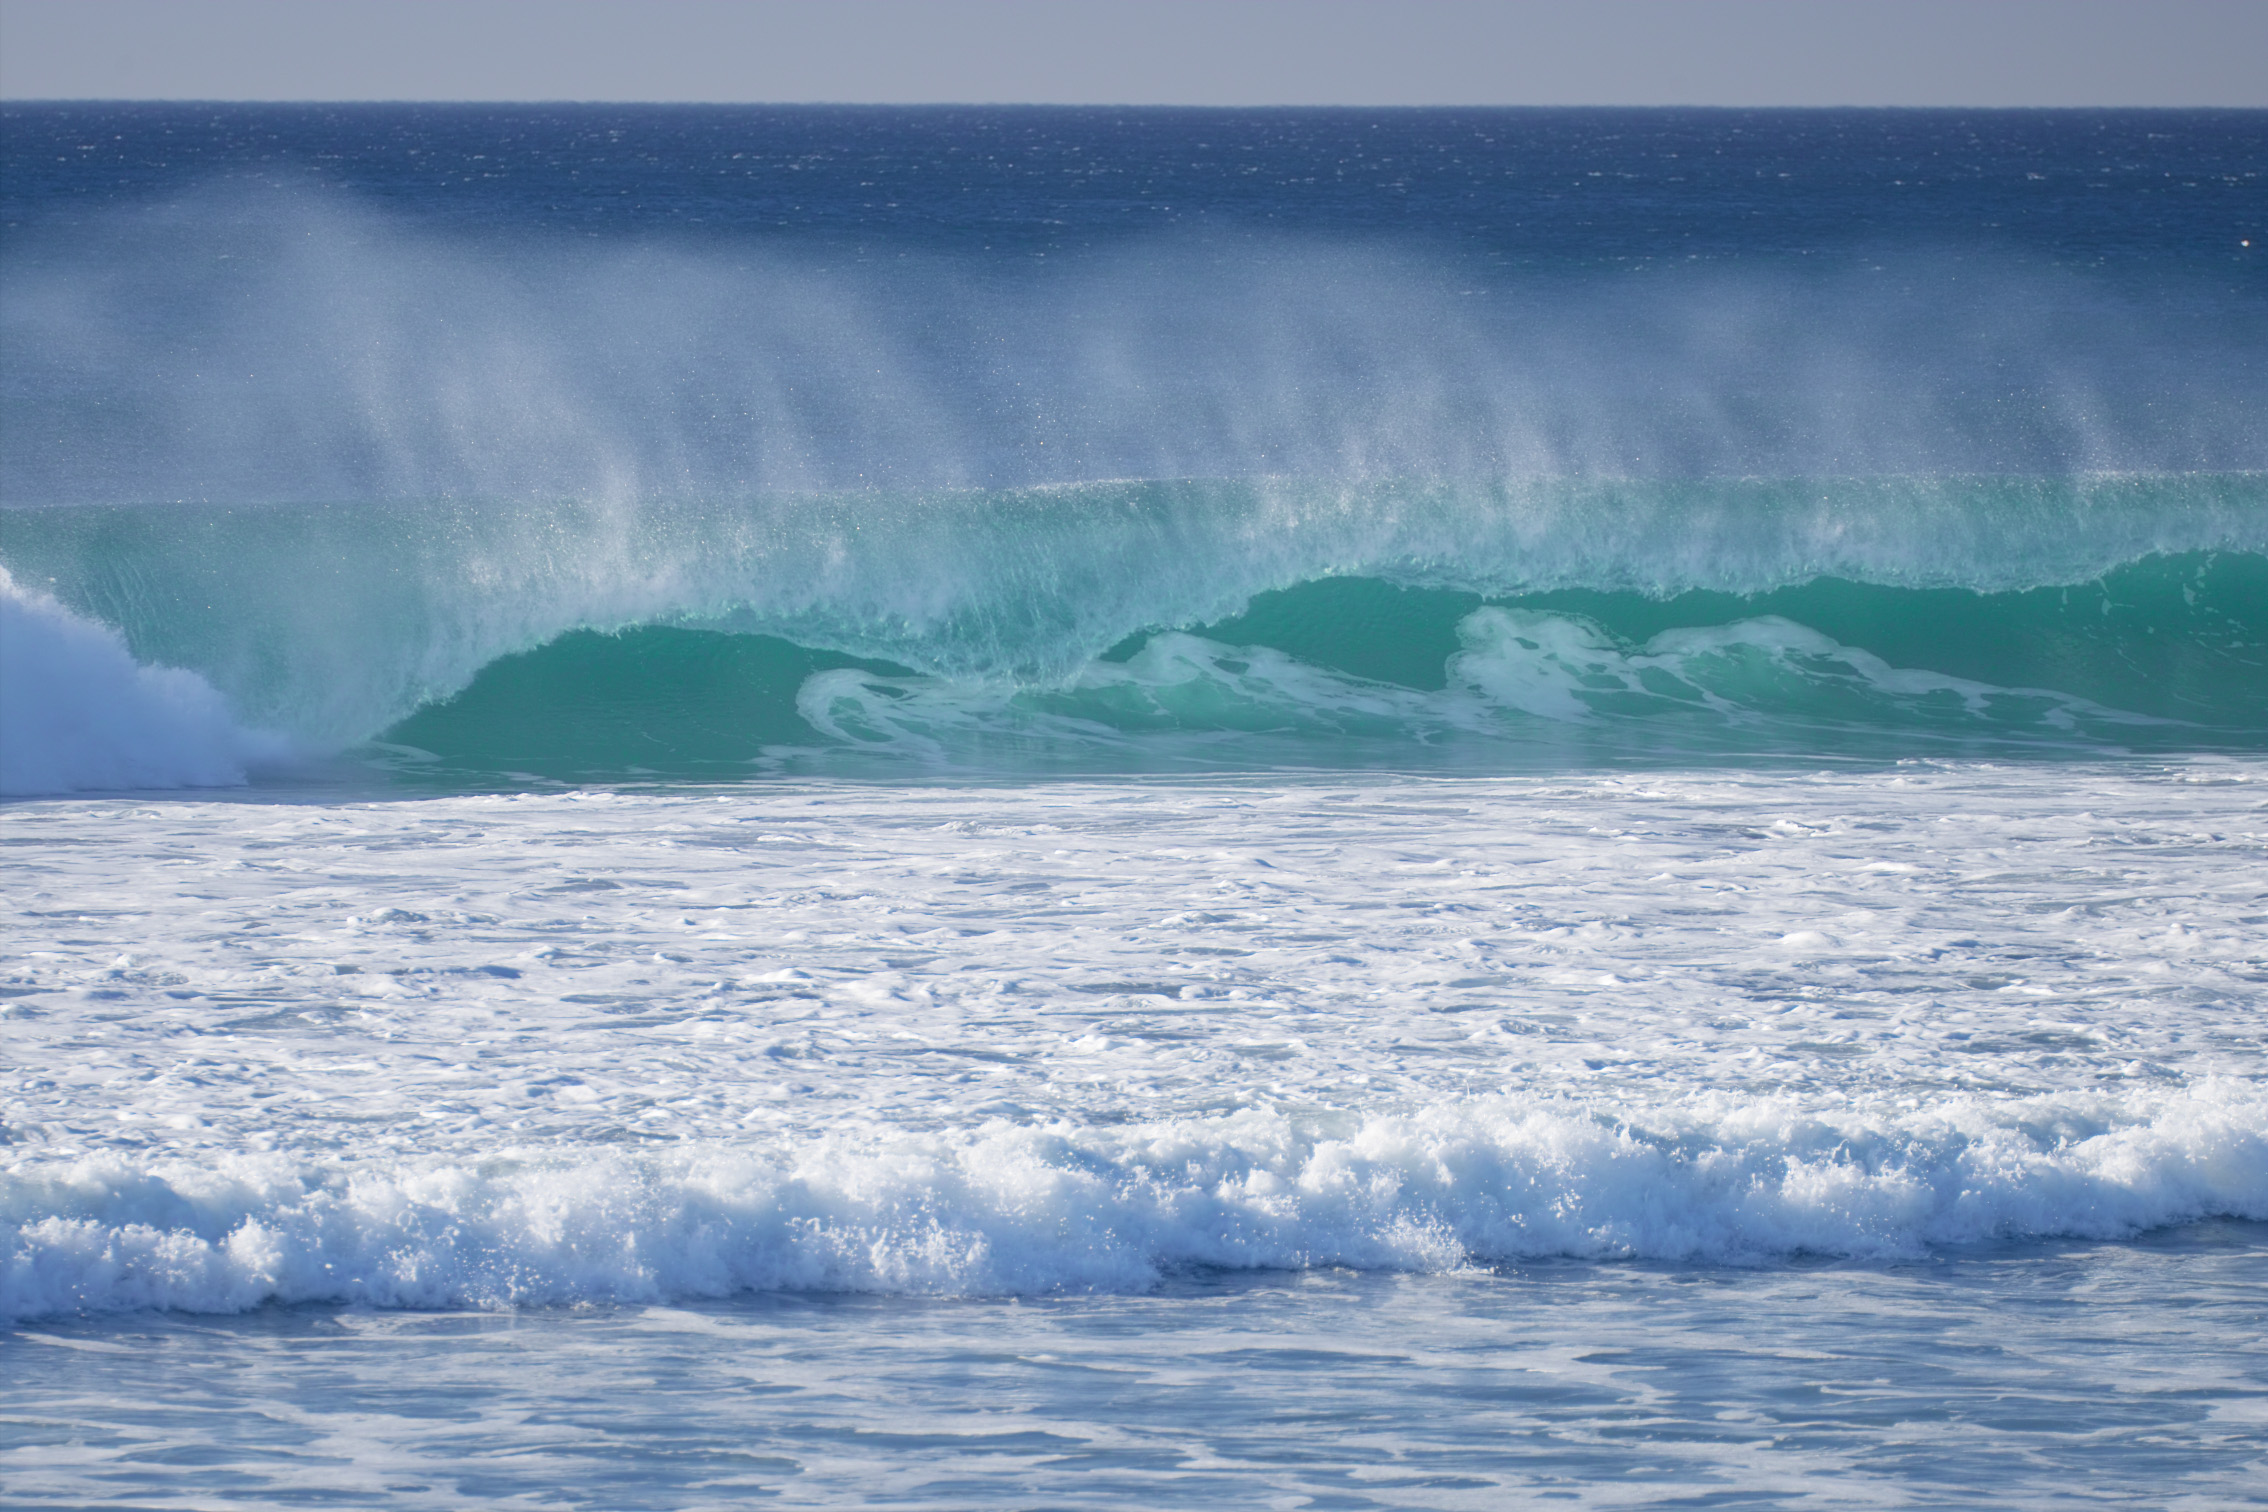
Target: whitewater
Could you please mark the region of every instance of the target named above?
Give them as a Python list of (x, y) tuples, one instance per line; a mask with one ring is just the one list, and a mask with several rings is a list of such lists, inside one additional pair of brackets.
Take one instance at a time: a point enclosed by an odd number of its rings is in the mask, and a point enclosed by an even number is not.
[[(40, 807), (11, 825), (24, 903), (73, 935), (10, 974), (12, 1039), (39, 1073), (12, 1101), (10, 1219), (21, 1227), (0, 1300), (17, 1317), (153, 1305), (233, 1311), (273, 1300), (440, 1306), (724, 1296), (749, 1288), (983, 1294), (1142, 1288), (1189, 1266), (1446, 1270), (1549, 1255), (1758, 1263), (1803, 1254), (1910, 1258), (1932, 1245), (2129, 1233), (2211, 1215), (2268, 1218), (2260, 1027), (2225, 1015), (2264, 967), (2254, 930), (2264, 771), (2248, 763), (2032, 778), (1925, 767), (1894, 775), (1203, 785), (473, 798), (313, 809)], [(113, 879), (147, 871), (175, 886), (124, 909)]]
[(2258, 113), (1163, 112), (7, 105), (0, 227), (0, 1499), (27, 1506), (1255, 1505), (2258, 1505), (2268, 1400), (2268, 309), (2258, 272)]

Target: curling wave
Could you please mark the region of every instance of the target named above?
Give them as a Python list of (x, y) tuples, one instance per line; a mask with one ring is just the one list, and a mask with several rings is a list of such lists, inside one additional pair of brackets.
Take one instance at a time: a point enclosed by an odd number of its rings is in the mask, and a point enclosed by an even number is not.
[(2256, 748), (2268, 739), (2268, 478), (2224, 476), (1333, 488), (1292, 482), (1099, 484), (996, 494), (785, 496), (726, 506), (85, 507), (0, 513), (0, 556), (83, 619), (114, 627), (145, 665), (186, 668), (216, 689), (234, 723), (443, 780), (747, 775), (786, 768), (1015, 770), (1357, 765), (1764, 752)]
[(11, 796), (75, 791), (222, 786), (244, 783), (251, 768), (282, 759), (287, 746), (279, 737), (238, 726), (219, 692), (192, 671), (137, 664), (116, 632), (77, 616), (46, 595), (26, 592), (0, 567), (0, 795)]

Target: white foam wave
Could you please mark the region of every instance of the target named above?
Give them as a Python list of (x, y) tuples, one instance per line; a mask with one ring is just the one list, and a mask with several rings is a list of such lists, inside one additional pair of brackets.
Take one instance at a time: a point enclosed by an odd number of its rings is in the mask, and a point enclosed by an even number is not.
[(0, 1276), (0, 1315), (158, 1307), (217, 1312), (316, 1299), (393, 1306), (505, 1305), (716, 1296), (749, 1289), (981, 1294), (1140, 1288), (1173, 1268), (1338, 1266), (1434, 1271), (1527, 1257), (1643, 1258), (1748, 1263), (1801, 1254), (1881, 1258), (1980, 1241), (2116, 1236), (2213, 1215), (2268, 1219), (2268, 1101), (2250, 1084), (2208, 1081), (2174, 1093), (1947, 1099), (1923, 1108), (1812, 1107), (1710, 1094), (1638, 1112), (1543, 1100), (1452, 1101), (1323, 1128), (1262, 1111), (1107, 1128), (1062, 1124), (822, 1139), (760, 1148), (695, 1145), (657, 1154), (594, 1150), (503, 1153), (477, 1162), (315, 1163), (279, 1154), (140, 1161), (121, 1155), (22, 1162), (0, 1175), (0, 1219), (13, 1237)]
[(76, 791), (237, 785), (245, 782), (248, 767), (282, 757), (282, 741), (236, 725), (222, 696), (195, 672), (139, 664), (115, 631), (72, 613), (47, 595), (25, 591), (0, 567), (0, 795), (25, 795)]
[(1546, 719), (1577, 722), (1606, 716), (1704, 712), (1734, 722), (1755, 716), (1885, 725), (1998, 723), (2013, 733), (2022, 725), (2069, 732), (2081, 719), (2128, 727), (2159, 723), (2052, 690), (2004, 688), (1927, 669), (1906, 669), (1778, 616), (1765, 616), (1725, 625), (1665, 631), (1636, 649), (1624, 647), (1597, 626), (1579, 618), (1491, 607), (1474, 611), (1458, 625), (1462, 648), (1447, 664), (1450, 679), (1495, 706)]
[(815, 674), (798, 690), (798, 712), (817, 732), (847, 748), (950, 764), (1004, 738), (1065, 752), (1123, 746), (1129, 735), (1182, 732), (1199, 738), (1184, 754), (1201, 758), (1210, 740), (1227, 735), (1331, 735), (1429, 745), (1462, 739), (1551, 738), (1554, 728), (1647, 720), (1687, 746), (1719, 736), (1752, 744), (1777, 730), (1898, 729), (1908, 736), (2060, 741), (2081, 734), (2129, 738), (2158, 722), (2048, 690), (2003, 688), (1935, 672), (1905, 669), (1784, 619), (1764, 617), (1716, 627), (1668, 631), (1632, 648), (1580, 617), (1485, 606), (1458, 625), (1461, 647), (1445, 664), (1447, 687), (1428, 693), (1311, 666), (1268, 646), (1230, 646), (1184, 632), (1156, 634), (1125, 663), (1092, 662), (1061, 688), (1024, 688), (1009, 682), (888, 676), (845, 668)]

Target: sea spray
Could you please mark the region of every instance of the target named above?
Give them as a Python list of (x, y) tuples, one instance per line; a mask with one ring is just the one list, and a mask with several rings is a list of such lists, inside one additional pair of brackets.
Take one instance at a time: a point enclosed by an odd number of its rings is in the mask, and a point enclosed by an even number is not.
[(86, 790), (242, 785), (250, 768), (284, 761), (289, 747), (282, 738), (238, 726), (224, 697), (193, 671), (137, 664), (116, 632), (75, 615), (47, 595), (25, 591), (0, 567), (0, 795), (13, 796)]
[[(1159, 728), (1257, 736), (1363, 727), (1411, 751), (1452, 730), (1494, 741), (1508, 690), (1547, 667), (1459, 681), (1480, 703), (1402, 700), (1383, 721), (1342, 712), (1399, 695), (1347, 686), (1344, 673), (1440, 692), (1470, 613), (1548, 611), (1625, 662), (1661, 633), (1786, 620), (1819, 637), (1820, 656), (2001, 690), (1949, 694), (1984, 740), (2037, 733), (2127, 745), (2140, 717), (2223, 731), (2261, 723), (2250, 565), (2268, 555), (2268, 497), (2249, 307), (2228, 305), (2205, 270), (2137, 283), (1999, 251), (1902, 243), (1834, 257), (1631, 267), (1213, 224), (1032, 245), (1012, 277), (996, 256), (882, 240), (855, 252), (788, 234), (561, 237), (556, 228), (439, 226), (312, 180), (179, 182), (175, 194), (90, 208), (41, 199), (38, 174), (0, 279), (11, 358), (0, 384), (0, 559), (153, 664), (195, 671), (250, 722), (332, 754), (376, 741), (479, 773), (744, 775), (788, 762), (913, 751), (952, 768), (1184, 764)], [(602, 707), (561, 680), (600, 636), (668, 629), (785, 641), (749, 698), (659, 659), (690, 702)], [(1388, 635), (1337, 659), (1230, 629), (1266, 597), (1352, 580), (1469, 598), (1418, 644)], [(1143, 672), (1142, 638), (1183, 631), (1222, 647), (1214, 672), (1256, 647), (1297, 662), (1267, 694)], [(2020, 634), (2001, 656), (1999, 595), (2051, 589), (2100, 601), (2114, 633)], [(1837, 714), (1802, 670), (1764, 750), (1803, 745), (1823, 727), (1914, 728), (1875, 697)], [(1708, 614), (1634, 634), (1545, 595), (1721, 596)], [(567, 699), (516, 731), (476, 685), (522, 655), (548, 660), (533, 681)], [(1843, 592), (1929, 591), (1869, 615), (1787, 613), (1771, 596)], [(2204, 591), (2210, 610), (2128, 612), (2126, 587), (2168, 572)], [(1587, 750), (1706, 748), (1712, 739), (1628, 723)], [(1775, 672), (1730, 702), (1637, 690), (1622, 716), (1650, 698), (1769, 717)], [(1208, 737), (1204, 765), (1283, 759)], [(1305, 739), (1298, 764), (1380, 760)], [(1916, 632), (1935, 619), (1967, 625), (1967, 647)], [(1596, 724), (1613, 698), (1556, 702)], [(703, 649), (702, 666), (771, 654)], [(1758, 665), (1794, 668), (1785, 638)]]
[(1156, 235), (1048, 258), (1005, 278), (994, 260), (905, 247), (841, 256), (769, 236), (730, 244), (679, 236), (595, 243), (530, 230), (441, 234), (345, 196), (235, 186), (14, 234), (0, 277), (10, 361), (0, 379), (0, 491), (12, 504), (421, 500), (647, 503), (854, 490), (1002, 489), (1123, 479), (1292, 477), (1327, 481), (1932, 476), (2260, 470), (2265, 465), (2254, 316), (2216, 304), (2212, 283), (2145, 289), (1989, 251), (1886, 247), (1859, 265), (1521, 270), (1452, 249), (1248, 233)]

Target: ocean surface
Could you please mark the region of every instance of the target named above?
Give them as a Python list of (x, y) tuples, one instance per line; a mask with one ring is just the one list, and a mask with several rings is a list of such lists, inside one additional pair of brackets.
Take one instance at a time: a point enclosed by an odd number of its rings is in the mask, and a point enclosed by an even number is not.
[(0, 1501), (31, 1506), (2227, 1507), (2268, 1502), (2268, 113), (859, 109), (13, 105), (0, 125)]

